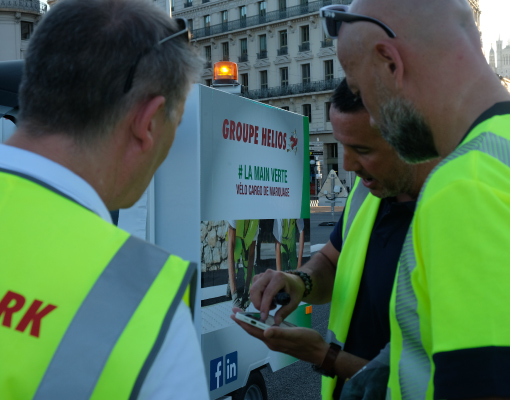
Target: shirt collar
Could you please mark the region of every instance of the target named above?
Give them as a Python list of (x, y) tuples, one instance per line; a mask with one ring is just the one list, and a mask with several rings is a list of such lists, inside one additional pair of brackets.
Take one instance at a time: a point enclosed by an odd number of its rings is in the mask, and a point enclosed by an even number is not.
[(8, 169), (28, 175), (37, 179), (53, 187), (71, 198), (80, 204), (97, 214), (107, 222), (112, 223), (110, 214), (104, 203), (91, 185), (75, 173), (59, 164), (44, 157), (29, 151), (6, 145), (0, 144), (0, 167)]
[(463, 143), (471, 131), (477, 126), (483, 122), (495, 116), (504, 115), (510, 114), (510, 102), (500, 102), (495, 104), (487, 110), (481, 114), (469, 128), (459, 143), (459, 147)]

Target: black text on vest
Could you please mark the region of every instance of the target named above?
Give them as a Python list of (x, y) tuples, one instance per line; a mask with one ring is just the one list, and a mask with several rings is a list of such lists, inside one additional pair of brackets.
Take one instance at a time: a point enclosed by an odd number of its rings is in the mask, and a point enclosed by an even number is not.
[[(43, 302), (39, 300), (34, 300), (21, 319), (15, 329), (23, 333), (31, 322), (30, 336), (40, 337), (41, 320), (57, 307), (54, 305), (49, 304), (40, 310)], [(2, 325), (9, 328), (11, 327), (13, 314), (17, 313), (24, 307), (26, 300), (23, 295), (10, 291), (8, 291), (0, 302), (0, 319), (3, 315)]]

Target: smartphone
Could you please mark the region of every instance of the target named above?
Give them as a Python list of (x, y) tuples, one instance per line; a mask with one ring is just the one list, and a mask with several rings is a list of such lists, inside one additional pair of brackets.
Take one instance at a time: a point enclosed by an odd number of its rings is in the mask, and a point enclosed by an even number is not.
[[(236, 318), (240, 320), (256, 327), (263, 330), (269, 328), (275, 324), (273, 316), (269, 315), (264, 323), (261, 320), (260, 313), (256, 312), (236, 312)], [(280, 325), (281, 328), (293, 328), (297, 326), (285, 321), (283, 321)]]

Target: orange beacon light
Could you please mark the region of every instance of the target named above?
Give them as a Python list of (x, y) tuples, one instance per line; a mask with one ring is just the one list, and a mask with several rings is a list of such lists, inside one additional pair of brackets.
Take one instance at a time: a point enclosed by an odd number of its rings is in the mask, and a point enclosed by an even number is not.
[(241, 86), (238, 82), (238, 75), (237, 64), (233, 62), (227, 61), (219, 61), (214, 64), (214, 74), (213, 87), (229, 93), (236, 94), (241, 94)]
[(237, 64), (233, 62), (227, 61), (221, 61), (214, 64), (214, 80), (216, 81), (223, 80), (227, 80), (231, 82), (228, 83), (234, 83), (232, 81), (237, 81), (238, 77)]

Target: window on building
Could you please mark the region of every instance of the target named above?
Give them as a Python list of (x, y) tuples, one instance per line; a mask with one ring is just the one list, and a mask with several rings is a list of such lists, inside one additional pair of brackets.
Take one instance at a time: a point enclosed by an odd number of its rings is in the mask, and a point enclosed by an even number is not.
[(226, 42), (222, 43), (222, 49), (223, 61), (229, 61), (229, 42)]
[(289, 111), (289, 106), (284, 106), (280, 108), (283, 110)]
[(301, 65), (302, 73), (302, 83), (310, 83), (310, 64), (303, 64)]
[(205, 81), (205, 85), (210, 87), (211, 85), (212, 87), (212, 79), (206, 79)]
[(326, 122), (330, 122), (329, 111), (330, 111), (331, 103), (332, 102), (326, 102), (325, 105), (324, 109), (325, 111), (325, 120)]
[(266, 35), (264, 34), (259, 36), (259, 46), (260, 52), (267, 51), (267, 46)]
[(221, 12), (222, 24), (224, 24), (228, 23), (228, 10), (226, 10)]
[(287, 30), (284, 30), (279, 32), (280, 46), (280, 48), (285, 47), (287, 47)]
[(211, 23), (211, 19), (210, 15), (205, 15), (204, 18), (204, 27), (206, 28), (210, 27)]
[(268, 87), (268, 77), (267, 70), (263, 71), (260, 71), (260, 84), (261, 82), (260, 88), (263, 89), (267, 89)]
[(328, 154), (328, 158), (338, 158), (338, 144), (336, 143), (332, 144), (328, 144), (327, 146), (328, 148), (327, 152)]
[(333, 47), (333, 39), (332, 39), (328, 37), (327, 36), (325, 32), (323, 34), (323, 39), (321, 42), (321, 46), (322, 48)]
[(243, 73), (245, 74), (241, 74), (241, 83), (247, 90), (249, 85), (248, 77), (248, 73)]
[(247, 54), (247, 39), (245, 38), (240, 40), (241, 55)]
[(29, 40), (32, 34), (33, 30), (33, 22), (21, 21), (21, 39), (24, 40)]
[(171, 11), (174, 11), (174, 5), (175, 7), (174, 1), (175, 0), (171, 0)]
[(246, 6), (242, 6), (239, 8), (240, 14), (240, 18), (241, 20), (245, 20), (247, 16), (246, 11)]
[(262, 16), (266, 16), (266, 1), (262, 1), (258, 3), (259, 5), (259, 16), (264, 17)]
[(188, 26), (188, 28), (190, 32), (193, 32), (193, 19), (189, 19), (187, 20)]
[(247, 43), (247, 39), (245, 38), (241, 39), (240, 40), (240, 46), (241, 54), (239, 58), (239, 62), (247, 62), (248, 60)]
[(287, 7), (286, 0), (279, 0), (279, 10), (281, 11), (285, 11)]
[(281, 86), (288, 86), (288, 67), (283, 67), (285, 68), (280, 68), (280, 74), (281, 82)]
[(302, 26), (301, 29), (301, 43), (309, 43), (309, 27), (308, 25), (306, 26)]
[(259, 53), (257, 54), (257, 58), (260, 59), (266, 59), (267, 57), (267, 43), (266, 36), (265, 34), (259, 36)]
[(206, 46), (204, 47), (205, 55), (205, 60), (209, 62), (211, 61), (211, 46), (209, 45), (210, 46)]
[(334, 78), (333, 65), (333, 60), (328, 60), (324, 62), (325, 80), (331, 80)]
[(313, 122), (312, 121), (311, 108), (311, 104), (303, 104), (302, 107), (302, 115), (307, 116), (309, 120), (309, 123)]

